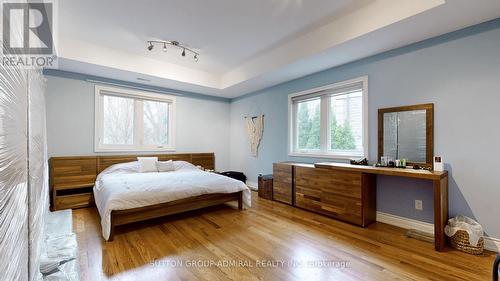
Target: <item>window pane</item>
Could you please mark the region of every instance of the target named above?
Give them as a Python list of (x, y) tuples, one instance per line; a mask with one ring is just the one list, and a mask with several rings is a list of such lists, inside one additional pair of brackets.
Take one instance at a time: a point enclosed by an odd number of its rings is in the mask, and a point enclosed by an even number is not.
[(103, 144), (133, 144), (134, 108), (134, 99), (104, 95), (103, 98)]
[(320, 119), (320, 99), (315, 99), (313, 100), (305, 101), (297, 103), (297, 135), (298, 141), (297, 148), (300, 150), (320, 150), (320, 128), (321, 124)]
[(330, 97), (330, 111), (329, 118), (330, 142), (329, 149), (336, 152), (362, 155), (363, 153), (362, 102), (362, 91), (358, 91), (347, 94), (334, 96)]
[(144, 109), (144, 145), (164, 146), (168, 145), (169, 139), (168, 129), (169, 123), (169, 104), (164, 102), (152, 101), (143, 101)]

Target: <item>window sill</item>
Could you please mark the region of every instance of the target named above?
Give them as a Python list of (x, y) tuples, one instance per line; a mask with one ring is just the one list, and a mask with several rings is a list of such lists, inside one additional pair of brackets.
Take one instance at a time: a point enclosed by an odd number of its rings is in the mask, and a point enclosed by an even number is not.
[(299, 152), (290, 152), (289, 151), (288, 156), (295, 157), (303, 157), (318, 158), (339, 159), (343, 160), (364, 158), (367, 156), (360, 155), (356, 155), (336, 154), (314, 153), (310, 153), (304, 152), (303, 153)]
[(94, 152), (98, 153), (99, 152), (174, 152), (177, 150), (176, 149), (172, 147), (167, 147), (169, 148), (96, 148), (95, 147)]

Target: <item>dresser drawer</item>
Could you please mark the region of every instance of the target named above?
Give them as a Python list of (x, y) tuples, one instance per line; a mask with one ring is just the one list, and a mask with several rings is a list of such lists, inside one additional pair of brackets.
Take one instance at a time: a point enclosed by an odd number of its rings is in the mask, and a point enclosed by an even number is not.
[(297, 185), (295, 188), (295, 205), (298, 207), (317, 212), (321, 212), (321, 191), (315, 188)]
[(273, 166), (273, 200), (292, 205), (293, 203), (293, 166), (286, 164), (275, 163)]
[(292, 185), (287, 183), (277, 181), (273, 180), (273, 200), (288, 204), (292, 204)]
[(330, 193), (354, 198), (361, 199), (361, 192), (362, 178), (361, 173), (338, 171), (333, 171), (328, 169), (301, 167), (295, 167), (295, 172), (296, 186), (305, 186)]
[(363, 225), (362, 214), (362, 208), (361, 201), (346, 197), (336, 195), (331, 197), (328, 195), (322, 194), (320, 200), (319, 198), (302, 193), (296, 192), (295, 202), (296, 206), (308, 210), (341, 220), (359, 225)]
[(94, 204), (94, 200), (93, 195), (92, 193), (85, 193), (83, 194), (76, 194), (72, 195), (58, 196), (54, 199), (55, 207), (56, 210), (81, 208), (90, 206)]
[(357, 224), (362, 224), (362, 205), (361, 200), (330, 193), (322, 192), (322, 202), (321, 208), (323, 213), (327, 215), (335, 217), (342, 220)]
[(294, 171), (295, 183), (295, 206), (345, 221), (356, 224), (363, 225), (362, 215), (363, 217), (362, 194), (362, 174), (355, 172), (335, 171), (328, 169), (296, 166)]

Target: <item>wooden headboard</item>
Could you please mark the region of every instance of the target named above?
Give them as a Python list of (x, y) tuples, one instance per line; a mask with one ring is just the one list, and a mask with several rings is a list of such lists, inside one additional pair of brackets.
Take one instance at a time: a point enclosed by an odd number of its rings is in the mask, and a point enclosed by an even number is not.
[(64, 184), (65, 185), (91, 183), (95, 182), (95, 179), (98, 174), (108, 167), (115, 164), (135, 161), (138, 156), (147, 156), (158, 157), (159, 161), (176, 160), (180, 160), (187, 161), (195, 165), (199, 165), (206, 169), (215, 169), (215, 158), (214, 153), (186, 153), (182, 154), (166, 154), (144, 155), (121, 155), (89, 156), (75, 156), (51, 157), (49, 162), (50, 168), (50, 179), (51, 187), (54, 185)]
[(187, 154), (166, 154), (144, 155), (126, 155), (104, 156), (96, 156), (97, 161), (96, 168), (97, 174), (101, 172), (108, 167), (115, 164), (137, 161), (137, 157), (158, 157), (158, 161), (166, 161), (170, 160), (179, 161), (186, 161), (191, 163), (195, 165), (199, 165), (207, 169), (215, 169), (215, 160), (214, 153), (191, 153)]

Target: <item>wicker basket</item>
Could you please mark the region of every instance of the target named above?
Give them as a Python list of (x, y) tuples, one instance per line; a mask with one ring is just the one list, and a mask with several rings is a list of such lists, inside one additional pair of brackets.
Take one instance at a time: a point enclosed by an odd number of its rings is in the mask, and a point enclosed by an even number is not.
[(469, 241), (469, 236), (467, 232), (466, 231), (458, 230), (449, 240), (449, 244), (454, 248), (466, 253), (476, 255), (480, 255), (483, 253), (484, 245), (484, 239), (481, 237), (478, 242), (476, 246), (472, 246)]

